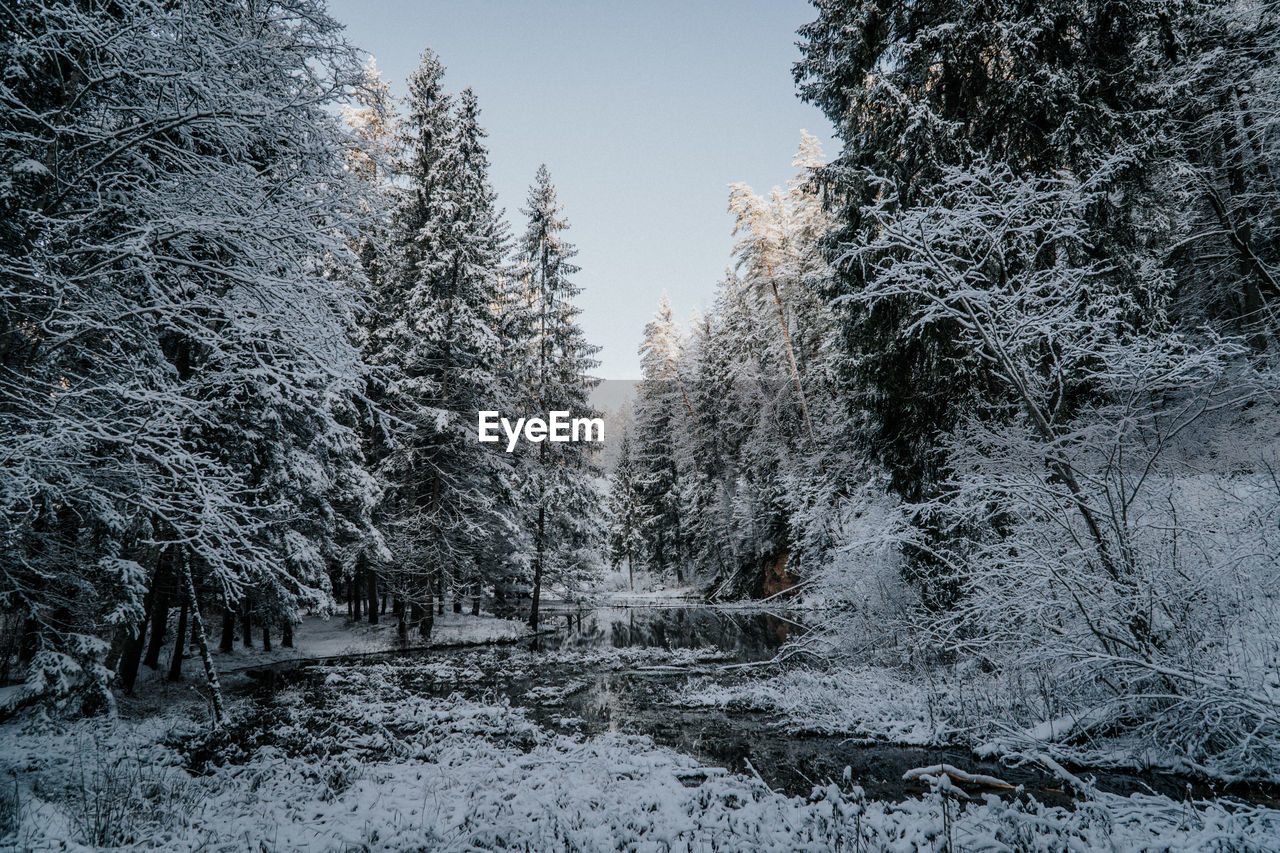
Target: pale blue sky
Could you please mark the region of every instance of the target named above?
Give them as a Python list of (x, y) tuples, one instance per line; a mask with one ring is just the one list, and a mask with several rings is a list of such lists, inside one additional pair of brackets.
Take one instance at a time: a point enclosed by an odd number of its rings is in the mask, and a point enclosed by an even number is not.
[(682, 321), (708, 302), (730, 259), (732, 218), (726, 213), (727, 184), (745, 180), (760, 193), (787, 180), (802, 127), (820, 138), (828, 155), (835, 151), (826, 117), (796, 97), (790, 67), (798, 57), (795, 29), (817, 15), (805, 0), (676, 1), (546, 0), (329, 0), (332, 14), (347, 25), (350, 41), (372, 54), (398, 97), (424, 46), (432, 46), (448, 69), (445, 85), (454, 93), (468, 86), (476, 92), (489, 136), (493, 183), (517, 233), (524, 227), (519, 211), (539, 163), (548, 165), (571, 225), (570, 238), (579, 247), (582, 323), (590, 340), (602, 347), (600, 377), (633, 378), (640, 374), (636, 352), (644, 325), (665, 289)]

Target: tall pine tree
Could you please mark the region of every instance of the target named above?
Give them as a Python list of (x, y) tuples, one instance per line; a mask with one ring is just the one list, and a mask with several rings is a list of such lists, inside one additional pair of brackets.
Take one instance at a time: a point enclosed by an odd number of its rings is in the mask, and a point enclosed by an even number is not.
[[(521, 416), (548, 418), (551, 411), (570, 411), (574, 417), (595, 416), (589, 405), (589, 393), (599, 382), (589, 374), (598, 364), (594, 356), (600, 349), (588, 343), (577, 321), (581, 310), (572, 301), (581, 291), (571, 278), (579, 269), (571, 262), (577, 251), (563, 236), (568, 227), (545, 164), (539, 168), (523, 211), (529, 222), (517, 245), (517, 276), (505, 301), (507, 313), (506, 331), (513, 349), (510, 379), (517, 395), (512, 401)], [(523, 444), (519, 477), (526, 527), (532, 539), (532, 595), (531, 626), (537, 629), (542, 590), (550, 580), (572, 587), (599, 570), (596, 549), (601, 543), (600, 496), (593, 480), (600, 474), (589, 442), (543, 442)]]
[(383, 407), (386, 413), (379, 470), (387, 495), (383, 520), (391, 532), (396, 593), (409, 607), (400, 606), (398, 616), (427, 637), (431, 633), (433, 607), (451, 587), (456, 597), (460, 582), (470, 582), (486, 538), (494, 533), (489, 499), (499, 479), (498, 461), (490, 449), (474, 440), (475, 411), (488, 407), (496, 376), (497, 335), (494, 310), (506, 246), (487, 175), (488, 163), (474, 97), (465, 92), (459, 108), (443, 88), (444, 67), (429, 49), (410, 79), (404, 131), (401, 178), (406, 185), (392, 219), (388, 271), (378, 286), (376, 326), (371, 336), (372, 361), (384, 370)]

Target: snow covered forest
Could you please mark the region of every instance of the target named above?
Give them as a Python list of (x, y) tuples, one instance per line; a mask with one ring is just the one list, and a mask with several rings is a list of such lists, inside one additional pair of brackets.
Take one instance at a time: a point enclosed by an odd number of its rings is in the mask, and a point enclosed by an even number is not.
[(762, 195), (742, 182), (727, 188), (735, 247), (710, 305), (682, 319), (663, 295), (638, 344), (643, 376), (600, 449), (587, 442), (479, 442), (476, 414), (594, 416), (599, 350), (584, 332), (573, 229), (545, 165), (512, 216), (497, 198), (480, 101), (425, 45), (401, 99), (319, 0), (16, 0), (0, 10), (0, 849), (221, 850), (1265, 851), (1280, 849), (1280, 9), (1273, 0), (813, 0), (792, 69), (798, 96), (831, 120), (839, 150), (798, 129), (791, 181)]

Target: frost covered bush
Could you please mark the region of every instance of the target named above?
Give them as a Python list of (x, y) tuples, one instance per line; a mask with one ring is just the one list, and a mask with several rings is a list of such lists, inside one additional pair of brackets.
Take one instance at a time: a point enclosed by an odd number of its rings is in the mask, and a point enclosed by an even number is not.
[(935, 494), (905, 508), (898, 528), (901, 546), (927, 555), (947, 598), (915, 619), (915, 636), (1040, 691), (1022, 691), (1024, 719), (1044, 723), (1005, 740), (1063, 740), (1097, 732), (1132, 731), (1164, 757), (1219, 776), (1273, 776), (1280, 765), (1280, 695), (1273, 688), (1279, 618), (1274, 599), (1280, 504), (1271, 445), (1278, 425), (1274, 377), (1248, 367), (1241, 343), (1208, 332), (1133, 322), (1138, 303), (1158, 301), (1165, 283), (1157, 272), (1135, 283), (1108, 276), (1088, 258), (1082, 214), (1094, 188), (1066, 179), (1017, 179), (1007, 169), (982, 165), (948, 172), (936, 203), (899, 211), (890, 185), (867, 214), (880, 219), (882, 232), (846, 260), (875, 268), (875, 275), (856, 299), (863, 303), (910, 297), (917, 304), (913, 333), (946, 323), (991, 387), (943, 442), (949, 472)]

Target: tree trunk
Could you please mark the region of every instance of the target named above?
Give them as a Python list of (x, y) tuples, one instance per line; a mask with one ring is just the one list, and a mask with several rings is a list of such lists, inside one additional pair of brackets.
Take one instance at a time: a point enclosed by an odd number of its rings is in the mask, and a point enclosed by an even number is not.
[(144, 599), (144, 614), (123, 652), (120, 669), (117, 676), (119, 684), (127, 694), (132, 694), (145, 648), (145, 639), (150, 611), (157, 593), (155, 577)]
[(541, 586), (543, 577), (545, 508), (540, 505), (538, 515), (536, 537), (536, 549), (534, 582), (532, 596), (531, 613), (529, 623), (532, 630), (536, 631), (538, 627), (540, 599)]
[(433, 630), (434, 624), (434, 609), (433, 594), (428, 583), (426, 596), (427, 598), (425, 605), (422, 609), (422, 617), (419, 623), (419, 633), (422, 638), (429, 640)]
[(261, 623), (263, 643), (263, 648), (264, 652), (272, 652), (272, 644), (268, 619), (262, 619)]
[(357, 623), (362, 620), (363, 596), (361, 586), (361, 581), (363, 578), (363, 569), (359, 563), (348, 583), (348, 592), (352, 608), (352, 620)]
[(181, 669), (184, 656), (184, 651), (188, 638), (187, 630), (188, 618), (188, 603), (184, 600), (180, 607), (177, 630), (167, 679), (172, 682), (180, 681), (182, 677)]
[(379, 620), (379, 607), (377, 574), (374, 570), (366, 569), (368, 603), (367, 606), (369, 624), (374, 625), (378, 624)]
[(227, 607), (223, 611), (219, 651), (227, 655), (233, 651), (235, 631), (235, 614), (233, 608)]
[(184, 616), (189, 606), (207, 681), (210, 688), (214, 714), (213, 721), (215, 728), (223, 726), (228, 719), (215, 666), (209, 648), (198, 604), (198, 600), (189, 562), (184, 561), (184, 577), (186, 589), (186, 602), (182, 612)]
[(119, 684), (127, 694), (132, 694), (135, 686), (141, 660), (145, 647), (145, 638), (148, 621), (145, 615), (136, 627), (135, 633), (126, 646), (123, 653), (120, 670), (118, 674)]
[(133, 631), (129, 626), (119, 625), (112, 633), (112, 641), (109, 647), (107, 656), (104, 660), (104, 668), (108, 671), (113, 672), (117, 670), (122, 656), (133, 635)]
[(26, 665), (34, 659), (39, 647), (39, 628), (38, 623), (34, 618), (24, 617), (18, 656), (19, 665)]
[(480, 596), (477, 592), (472, 601), (471, 614), (474, 618), (480, 615)]
[(242, 643), (245, 648), (253, 648), (253, 643), (252, 638), (250, 604), (247, 594), (241, 605), (242, 631)]
[(293, 633), (293, 625), (291, 621), (287, 620), (282, 624), (281, 639), (281, 646), (284, 648), (294, 648)]
[(170, 583), (168, 567), (169, 558), (166, 554), (162, 554), (157, 564), (157, 572), (155, 577), (153, 602), (150, 614), (150, 635), (143, 663), (151, 669), (158, 669), (160, 655), (165, 638), (169, 608), (169, 592), (168, 587)]
[(768, 270), (774, 299), (778, 312), (780, 323), (784, 338), (785, 346), (799, 399), (801, 410), (811, 444), (815, 441), (813, 430), (809, 415), (806, 397), (804, 393), (787, 323), (776, 280), (773, 275), (772, 266)]
[(392, 605), (394, 614), (396, 621), (396, 629), (398, 640), (402, 643), (407, 642), (408, 634), (408, 626), (406, 618), (406, 612), (405, 603), (403, 597), (397, 595)]

